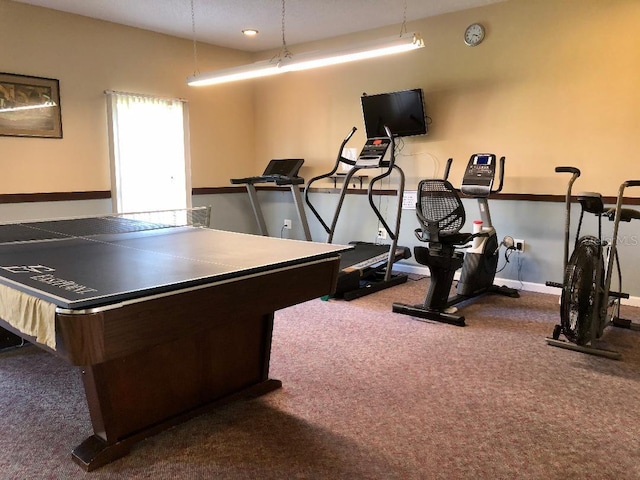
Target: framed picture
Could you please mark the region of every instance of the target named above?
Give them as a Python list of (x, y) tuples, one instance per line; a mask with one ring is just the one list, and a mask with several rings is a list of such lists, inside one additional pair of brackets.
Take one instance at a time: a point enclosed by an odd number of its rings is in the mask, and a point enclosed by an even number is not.
[(0, 135), (7, 136), (62, 138), (61, 109), (59, 87), (59, 80), (53, 79), (4, 73), (0, 73)]

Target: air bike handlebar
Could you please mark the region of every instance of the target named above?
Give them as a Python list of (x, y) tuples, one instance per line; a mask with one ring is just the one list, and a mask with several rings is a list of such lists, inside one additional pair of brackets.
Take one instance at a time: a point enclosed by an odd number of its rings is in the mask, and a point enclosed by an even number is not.
[(565, 221), (564, 244), (564, 251), (563, 266), (565, 270), (568, 262), (569, 254), (570, 219), (571, 217), (571, 193), (573, 184), (581, 174), (580, 170), (578, 168), (569, 166), (559, 166), (555, 168), (555, 173), (571, 173), (572, 176), (568, 183), (565, 198)]
[(558, 173), (571, 173), (578, 177), (582, 174), (581, 173), (579, 169), (575, 167), (567, 166), (559, 166), (555, 168), (555, 172)]
[[(626, 187), (631, 187), (640, 186), (640, 180), (627, 180), (620, 185), (613, 220), (614, 218), (614, 223), (612, 235), (612, 240), (610, 250), (608, 256), (605, 284), (605, 291), (609, 292), (611, 281), (611, 273), (613, 269), (614, 256), (617, 260), (616, 250), (617, 246), (618, 230), (620, 221), (623, 220), (623, 211), (624, 191)], [(624, 215), (627, 218), (623, 221), (629, 221), (640, 218), (640, 213), (634, 210), (628, 209)], [(620, 272), (619, 265), (618, 266), (618, 272)]]
[[(640, 186), (640, 180), (627, 180), (620, 185), (618, 192), (617, 200), (615, 209), (615, 213), (613, 219), (616, 221), (614, 225), (614, 233), (617, 234), (617, 222), (621, 220), (629, 222), (632, 219), (640, 219), (640, 212), (630, 209), (623, 209), (624, 197), (624, 192), (627, 187), (635, 187)], [(623, 210), (625, 210), (625, 214), (622, 215)]]

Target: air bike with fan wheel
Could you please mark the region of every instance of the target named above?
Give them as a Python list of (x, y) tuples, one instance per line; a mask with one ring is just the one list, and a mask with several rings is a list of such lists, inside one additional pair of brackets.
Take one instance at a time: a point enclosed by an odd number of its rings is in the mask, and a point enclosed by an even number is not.
[[(354, 249), (342, 253), (335, 297), (347, 300), (352, 300), (406, 282), (407, 278), (406, 274), (392, 272), (393, 264), (401, 259), (410, 258), (412, 252), (406, 247), (397, 246), (400, 226), (405, 179), (403, 170), (395, 163), (395, 143), (391, 131), (385, 126), (386, 137), (368, 138), (356, 161), (343, 157), (343, 149), (357, 129), (353, 127), (340, 146), (335, 164), (330, 172), (314, 177), (307, 183), (304, 193), (305, 201), (328, 235), (326, 243), (332, 243), (336, 228), (348, 187), (354, 175), (364, 169), (379, 169), (383, 172), (371, 179), (368, 188), (368, 201), (381, 226), (386, 231), (391, 244), (381, 244), (359, 241), (350, 242)], [(332, 177), (340, 167), (341, 162), (352, 166), (345, 177), (331, 224), (327, 224), (310, 200), (309, 195), (312, 185), (320, 180)], [(373, 198), (375, 184), (390, 176), (394, 171), (399, 175), (399, 184), (397, 192), (397, 208), (395, 218), (395, 227), (391, 228), (376, 206)]]
[[(492, 222), (487, 199), (491, 193), (500, 192), (503, 186), (505, 156), (500, 158), (498, 170), (495, 154), (473, 154), (467, 165), (460, 190), (463, 194), (477, 199), (481, 220), (474, 222), (473, 233), (460, 232), (466, 217), (464, 207), (456, 190), (447, 179), (452, 159), (448, 161), (443, 179), (427, 179), (419, 182), (416, 212), (420, 226), (415, 232), (418, 240), (429, 243), (427, 247), (417, 245), (414, 250), (416, 262), (428, 266), (431, 278), (428, 291), (423, 304), (413, 305), (393, 303), (393, 312), (410, 315), (414, 317), (461, 326), (465, 326), (465, 317), (458, 314), (455, 305), (481, 295), (493, 293), (519, 298), (517, 289), (493, 285), (497, 269), (500, 247), (504, 244), (513, 251), (513, 240), (499, 243)], [(455, 295), (450, 297), (455, 272), (462, 268)], [(499, 185), (495, 190), (493, 186), (497, 173), (499, 177)]]
[[(619, 223), (640, 219), (640, 211), (622, 207), (624, 191), (627, 187), (640, 186), (640, 180), (628, 180), (620, 185), (615, 208), (605, 209), (601, 193), (587, 192), (577, 194), (577, 200), (581, 207), (581, 211), (572, 254), (569, 257), (569, 247), (572, 185), (581, 174), (579, 168), (563, 166), (554, 170), (559, 173), (571, 173), (565, 200), (566, 210), (563, 266), (564, 270), (563, 282), (546, 282), (547, 286), (562, 288), (560, 312), (560, 324), (556, 325), (551, 338), (547, 338), (547, 344), (559, 347), (619, 360), (622, 354), (608, 348), (599, 341), (608, 325), (640, 330), (640, 326), (620, 317), (620, 303), (623, 298), (629, 298), (629, 294), (622, 292), (622, 276), (617, 248)], [(596, 215), (598, 222), (598, 235), (580, 235), (584, 212)], [(610, 241), (604, 240), (602, 234), (602, 220), (603, 216), (613, 222), (612, 236)], [(612, 290), (612, 280), (614, 276), (614, 268), (617, 281), (617, 290)], [(565, 337), (566, 341), (560, 339), (561, 335)]]

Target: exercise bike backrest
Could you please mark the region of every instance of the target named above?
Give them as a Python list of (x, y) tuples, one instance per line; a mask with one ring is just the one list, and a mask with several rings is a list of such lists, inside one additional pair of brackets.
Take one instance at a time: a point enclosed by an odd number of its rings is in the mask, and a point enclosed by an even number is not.
[[(434, 243), (443, 243), (454, 246), (464, 245), (474, 238), (488, 235), (482, 232), (470, 233), (460, 233), (461, 229), (464, 225), (466, 218), (465, 209), (456, 190), (448, 180), (453, 158), (448, 158), (442, 181), (438, 179), (422, 180), (418, 186), (418, 200), (416, 204), (416, 214), (421, 228), (415, 230), (415, 235), (420, 241)], [(499, 180), (498, 188), (493, 189), (496, 172), (496, 156), (492, 154), (473, 154), (469, 160), (462, 183), (460, 191), (466, 195), (472, 196), (485, 203), (490, 193), (497, 193), (503, 188), (503, 182), (505, 157), (500, 157)], [(491, 227), (491, 221), (486, 204), (482, 203), (481, 211), (485, 225)]]
[(418, 189), (418, 197), (416, 205), (416, 214), (420, 227), (414, 231), (417, 239), (421, 241), (432, 243), (457, 243), (457, 236), (466, 219), (464, 207), (455, 189), (447, 179), (426, 179), (419, 182)]

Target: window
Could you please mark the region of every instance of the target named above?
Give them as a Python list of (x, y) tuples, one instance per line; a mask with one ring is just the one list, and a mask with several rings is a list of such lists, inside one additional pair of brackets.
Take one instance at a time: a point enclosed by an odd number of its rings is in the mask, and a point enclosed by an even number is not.
[(119, 213), (191, 208), (191, 186), (188, 150), (188, 115), (185, 101), (178, 99), (169, 99), (135, 94), (107, 91), (107, 98), (112, 184), (114, 210)]

